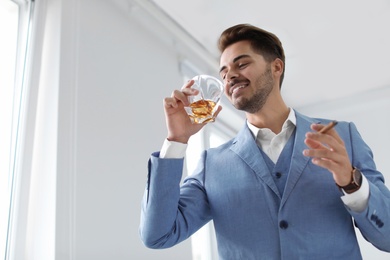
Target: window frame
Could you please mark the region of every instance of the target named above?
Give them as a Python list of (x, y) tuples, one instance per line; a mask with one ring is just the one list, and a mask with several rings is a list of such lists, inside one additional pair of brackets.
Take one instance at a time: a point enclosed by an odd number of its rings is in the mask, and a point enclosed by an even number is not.
[(9, 178), (9, 195), (8, 216), (7, 231), (4, 248), (4, 260), (10, 259), (10, 250), (12, 238), (12, 230), (15, 213), (15, 197), (16, 187), (21, 158), (20, 157), (21, 154), (20, 149), (22, 146), (21, 136), (23, 127), (23, 111), (25, 111), (26, 103), (27, 84), (25, 84), (28, 71), (28, 56), (29, 44), (31, 33), (31, 29), (34, 1), (32, 0), (9, 0), (18, 5), (18, 17), (17, 40), (15, 70), (13, 98), (13, 102), (10, 143)]

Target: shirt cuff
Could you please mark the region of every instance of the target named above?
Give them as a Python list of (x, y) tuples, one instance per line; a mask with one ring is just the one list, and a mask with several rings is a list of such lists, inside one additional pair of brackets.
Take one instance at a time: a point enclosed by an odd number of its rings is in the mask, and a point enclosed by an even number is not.
[(172, 159), (176, 159), (183, 158), (185, 155), (188, 144), (186, 144), (178, 142), (170, 141), (166, 139), (165, 139), (162, 147), (160, 153), (160, 158), (164, 158), (168, 159), (168, 158)]
[(369, 197), (369, 185), (367, 180), (363, 174), (362, 177), (362, 183), (360, 189), (350, 194), (346, 193), (343, 190), (344, 196), (341, 197), (341, 198), (344, 204), (351, 210), (355, 212), (361, 212), (365, 210), (367, 206)]

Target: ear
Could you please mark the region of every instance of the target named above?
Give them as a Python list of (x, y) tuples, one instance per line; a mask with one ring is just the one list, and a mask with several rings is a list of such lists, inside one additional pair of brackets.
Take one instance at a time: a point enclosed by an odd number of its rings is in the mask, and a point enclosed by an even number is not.
[(284, 67), (284, 63), (281, 59), (277, 58), (272, 62), (272, 71), (275, 77), (279, 78), (280, 80), (280, 78), (283, 73)]

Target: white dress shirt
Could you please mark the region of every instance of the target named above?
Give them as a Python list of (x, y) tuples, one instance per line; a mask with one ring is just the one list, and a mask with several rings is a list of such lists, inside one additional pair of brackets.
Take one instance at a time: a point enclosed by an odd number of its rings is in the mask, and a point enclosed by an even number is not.
[(258, 128), (247, 121), (247, 124), (253, 135), (256, 139), (256, 142), (265, 154), (266, 153), (269, 158), (276, 164), (277, 161), (284, 147), (288, 141), (295, 128), (296, 124), (296, 118), (294, 110), (291, 108), (288, 117), (282, 126), (282, 131), (278, 134), (276, 134), (267, 128)]

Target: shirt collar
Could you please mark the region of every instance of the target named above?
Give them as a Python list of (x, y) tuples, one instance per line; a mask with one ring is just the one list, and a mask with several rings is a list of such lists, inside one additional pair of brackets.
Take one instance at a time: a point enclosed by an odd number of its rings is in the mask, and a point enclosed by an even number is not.
[[(282, 131), (292, 125), (292, 126), (296, 126), (296, 115), (294, 110), (290, 108), (289, 114), (282, 127)], [(259, 132), (271, 132), (271, 130), (267, 128), (259, 128), (255, 126), (248, 122), (248, 120), (247, 119), (247, 124), (254, 137), (257, 137)]]

